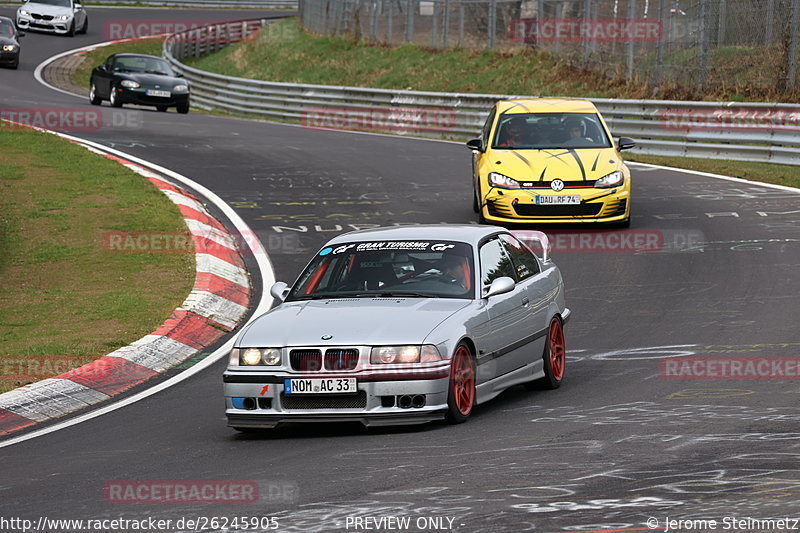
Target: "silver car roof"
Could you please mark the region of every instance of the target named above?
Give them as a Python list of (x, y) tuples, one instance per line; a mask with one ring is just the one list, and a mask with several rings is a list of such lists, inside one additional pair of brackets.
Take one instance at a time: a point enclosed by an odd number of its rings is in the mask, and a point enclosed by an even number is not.
[(328, 242), (329, 245), (353, 242), (379, 240), (439, 240), (464, 242), (477, 246), (482, 239), (490, 235), (500, 232), (508, 232), (504, 227), (483, 225), (470, 225), (432, 224), (430, 225), (396, 226), (382, 227), (355, 231), (340, 235)]

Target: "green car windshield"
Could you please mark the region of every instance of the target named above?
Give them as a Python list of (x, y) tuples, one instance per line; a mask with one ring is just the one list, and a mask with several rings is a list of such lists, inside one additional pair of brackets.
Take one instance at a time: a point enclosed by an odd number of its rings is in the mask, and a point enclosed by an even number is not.
[(563, 149), (608, 148), (612, 146), (598, 115), (594, 113), (554, 112), (550, 113), (520, 113), (500, 115), (491, 148), (500, 149)]
[(323, 248), (301, 275), (288, 297), (287, 301), (349, 297), (401, 297), (474, 298), (474, 275), (472, 247), (465, 243), (446, 241), (372, 241), (341, 244)]

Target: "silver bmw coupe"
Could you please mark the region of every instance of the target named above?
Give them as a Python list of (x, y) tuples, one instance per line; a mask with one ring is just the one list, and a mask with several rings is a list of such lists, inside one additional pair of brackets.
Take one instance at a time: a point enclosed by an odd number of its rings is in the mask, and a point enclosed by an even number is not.
[[(288, 422), (357, 421), (369, 426), (418, 423), (444, 419), (452, 423), (464, 422), (476, 406), (491, 399), (509, 387), (520, 384), (557, 388), (564, 378), (566, 357), (563, 327), (571, 314), (565, 306), (564, 286), (559, 269), (549, 258), (549, 246), (545, 234), (527, 231), (524, 243), (504, 228), (479, 225), (424, 225), (369, 229), (338, 236), (319, 250), (292, 287), (279, 281), (269, 291), (281, 304), (254, 320), (239, 334), (223, 377), (228, 425), (241, 431), (271, 427)], [(525, 243), (534, 242), (542, 251), (538, 257)]]

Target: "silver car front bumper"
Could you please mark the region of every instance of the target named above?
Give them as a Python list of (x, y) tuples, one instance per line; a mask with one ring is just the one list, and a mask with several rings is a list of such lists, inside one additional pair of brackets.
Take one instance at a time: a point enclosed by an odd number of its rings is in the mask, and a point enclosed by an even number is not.
[[(379, 381), (358, 381), (358, 394), (343, 395), (329, 394), (285, 395), (282, 379), (271, 378), (255, 383), (256, 375), (230, 372), (225, 374), (224, 392), (228, 425), (237, 428), (273, 428), (282, 423), (293, 422), (359, 422), (367, 426), (414, 424), (443, 419), (447, 407), (449, 376), (430, 379)], [(249, 399), (246, 408), (237, 408), (234, 404), (235, 397), (241, 406), (241, 399)]]

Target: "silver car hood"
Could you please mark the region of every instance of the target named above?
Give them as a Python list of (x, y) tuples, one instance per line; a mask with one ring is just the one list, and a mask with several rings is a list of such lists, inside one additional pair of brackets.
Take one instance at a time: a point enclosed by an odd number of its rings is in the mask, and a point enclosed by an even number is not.
[(73, 11), (71, 7), (55, 6), (47, 4), (41, 4), (33, 2), (30, 2), (21, 7), (22, 8), (38, 14), (43, 14), (56, 16), (63, 15), (72, 15)]
[[(316, 300), (284, 303), (256, 319), (240, 336), (235, 345), (243, 347), (269, 347), (323, 345), (340, 346), (347, 345), (420, 344), (437, 325), (461, 309), (471, 304), (473, 300), (437, 298), (433, 299), (423, 298), (352, 298), (346, 299)], [(322, 340), (323, 336), (329, 335), (330, 339)]]

